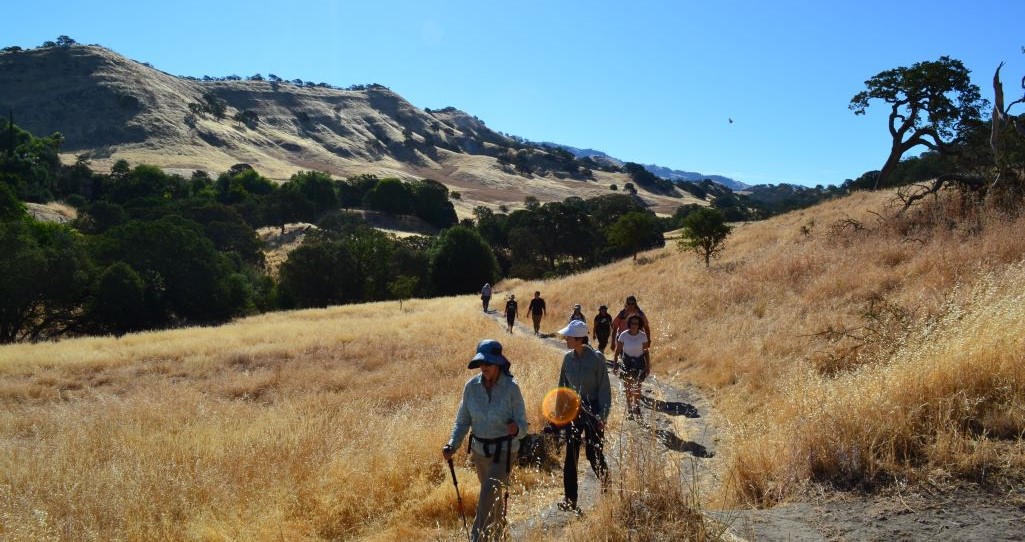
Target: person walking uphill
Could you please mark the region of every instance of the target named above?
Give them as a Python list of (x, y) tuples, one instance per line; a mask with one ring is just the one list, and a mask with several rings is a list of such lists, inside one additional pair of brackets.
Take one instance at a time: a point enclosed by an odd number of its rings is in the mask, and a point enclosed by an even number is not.
[(492, 296), (492, 288), (489, 283), (485, 283), (481, 290), (481, 297), (483, 309), (483, 312), (487, 313), (489, 306), (490, 300)]
[(443, 459), (450, 462), (453, 455), (460, 447), (465, 435), (470, 434), (468, 448), (481, 486), (474, 523), (471, 532), (471, 541), (495, 541), (504, 539), (505, 523), (505, 504), (502, 500), (503, 489), (507, 499), (509, 474), (519, 448), (519, 439), (526, 435), (528, 426), (524, 400), (519, 387), (510, 371), (511, 364), (502, 353), (502, 346), (497, 340), (486, 339), (478, 344), (475, 355), (468, 364), (469, 369), (480, 368), (480, 374), (472, 378), (465, 384), (450, 438), (442, 450)]
[(592, 329), (593, 331), (593, 337), (598, 343), (598, 349), (603, 355), (608, 344), (611, 333), (611, 326), (613, 318), (607, 311), (607, 305), (600, 305), (598, 314), (594, 317)]
[(528, 306), (528, 312), (530, 313), (532, 320), (535, 337), (539, 335), (540, 324), (542, 319), (546, 314), (546, 307), (545, 300), (540, 295), (540, 291), (535, 291), (534, 296), (531, 300)]
[(611, 387), (603, 356), (586, 344), (588, 332), (586, 323), (574, 320), (558, 332), (563, 335), (570, 350), (565, 354), (560, 372), (558, 386), (572, 389), (579, 395), (581, 402), (577, 416), (566, 428), (566, 452), (563, 476), (565, 498), (558, 508), (578, 512), (577, 462), (581, 443), (585, 444), (585, 454), (604, 491), (608, 487), (609, 475), (603, 452), (604, 429), (611, 407)]
[(573, 321), (576, 320), (581, 321), (587, 323), (587, 318), (582, 312), (582, 308), (580, 304), (575, 304), (572, 312), (569, 318), (569, 321)]
[[(641, 393), (641, 385), (651, 370), (650, 359), (647, 353), (651, 343), (642, 328), (642, 318), (636, 314), (629, 317), (627, 330), (619, 334), (616, 340), (615, 358), (614, 368), (619, 372), (624, 385), (628, 420), (641, 417), (640, 403)], [(622, 359), (622, 371), (619, 363)]]
[(507, 333), (513, 333), (513, 327), (518, 311), (518, 305), (515, 299), (515, 295), (511, 293), (508, 297), (505, 308), (505, 312), (507, 323)]

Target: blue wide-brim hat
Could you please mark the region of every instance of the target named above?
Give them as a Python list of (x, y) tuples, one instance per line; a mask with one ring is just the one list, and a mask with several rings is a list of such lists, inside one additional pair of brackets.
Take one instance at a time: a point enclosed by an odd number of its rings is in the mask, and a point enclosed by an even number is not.
[(491, 339), (485, 339), (478, 344), (475, 355), (468, 364), (468, 369), (474, 369), (479, 367), (485, 363), (502, 367), (506, 367), (510, 366), (510, 362), (502, 354), (502, 346), (497, 340)]

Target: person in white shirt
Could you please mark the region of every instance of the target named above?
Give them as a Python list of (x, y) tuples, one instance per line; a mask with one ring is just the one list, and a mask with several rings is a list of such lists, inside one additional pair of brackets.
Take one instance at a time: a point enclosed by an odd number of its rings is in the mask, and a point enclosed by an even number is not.
[(626, 399), (627, 419), (641, 418), (640, 408), (641, 384), (650, 372), (650, 359), (646, 354), (651, 342), (647, 335), (642, 329), (643, 321), (640, 316), (634, 315), (627, 319), (627, 329), (619, 334), (616, 340), (615, 361), (614, 368), (619, 373), (624, 385)]

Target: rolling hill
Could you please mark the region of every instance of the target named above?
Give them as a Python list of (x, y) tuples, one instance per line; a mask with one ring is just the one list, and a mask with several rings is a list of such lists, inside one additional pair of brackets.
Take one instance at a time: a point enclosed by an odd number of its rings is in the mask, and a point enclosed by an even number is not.
[[(271, 76), (204, 78), (174, 76), (101, 47), (75, 44), (0, 53), (0, 108), (12, 115), (16, 124), (38, 135), (63, 134), (62, 159), (68, 162), (85, 157), (96, 170), (108, 169), (117, 160), (155, 165), (167, 171), (187, 175), (196, 170), (218, 173), (238, 163), (248, 163), (270, 179), (285, 180), (299, 170), (317, 170), (340, 178), (365, 173), (403, 178), (432, 178), (460, 193), (456, 212), (466, 217), (476, 204), (519, 206), (528, 194), (544, 202), (575, 196), (586, 198), (609, 193), (611, 185), (623, 186), (629, 179), (624, 173), (584, 169), (538, 145), (527, 145), (490, 129), (480, 119), (452, 107), (436, 110), (419, 109), (383, 85), (357, 85), (344, 89), (297, 80), (285, 81)], [(699, 201), (684, 193), (658, 194), (640, 190), (638, 197), (657, 213), (670, 214), (680, 205)]]

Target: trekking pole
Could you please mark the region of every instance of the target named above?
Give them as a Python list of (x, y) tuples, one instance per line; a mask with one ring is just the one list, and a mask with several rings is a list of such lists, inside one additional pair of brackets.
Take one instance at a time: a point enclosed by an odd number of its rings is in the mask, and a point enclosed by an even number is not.
[(509, 486), (511, 482), (510, 478), (511, 466), (511, 452), (513, 435), (510, 435), (507, 440), (506, 453), (506, 480), (504, 486), (503, 519), (505, 518), (507, 513), (509, 493)]
[(460, 492), (458, 488), (458, 482), (456, 476), (452, 459), (448, 459), (447, 461), (453, 481), (457, 497), (458, 508), (461, 516), (465, 531), (469, 541), (470, 536)]

